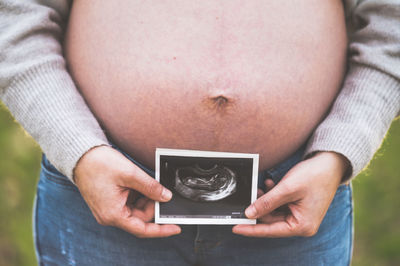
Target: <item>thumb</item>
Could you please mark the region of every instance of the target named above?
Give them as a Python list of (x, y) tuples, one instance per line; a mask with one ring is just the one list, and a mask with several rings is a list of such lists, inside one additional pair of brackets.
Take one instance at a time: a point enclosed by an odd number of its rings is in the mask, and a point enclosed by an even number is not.
[(259, 198), (251, 205), (244, 211), (247, 217), (252, 219), (261, 217), (271, 212), (281, 206), (292, 201), (293, 197), (293, 193), (289, 190), (285, 188), (287, 187), (279, 182), (275, 187)]
[(124, 186), (135, 190), (141, 193), (148, 198), (157, 201), (163, 201), (161, 202), (169, 201), (172, 197), (172, 192), (163, 186), (157, 181), (141, 169), (135, 165), (130, 173), (124, 176)]

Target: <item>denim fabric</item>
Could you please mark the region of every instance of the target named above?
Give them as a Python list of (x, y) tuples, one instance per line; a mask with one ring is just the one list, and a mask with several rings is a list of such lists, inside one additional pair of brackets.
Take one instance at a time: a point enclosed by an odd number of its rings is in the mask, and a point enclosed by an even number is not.
[[(38, 184), (34, 215), (34, 234), (38, 259), (40, 265), (199, 265), (308, 265), (349, 265), (352, 251), (353, 217), (352, 194), (350, 185), (341, 185), (338, 189), (331, 205), (316, 235), (312, 237), (270, 238), (250, 238), (236, 235), (231, 232), (232, 226), (218, 225), (181, 225), (182, 233), (174, 237), (151, 239), (141, 239), (114, 227), (98, 225), (78, 190), (69, 180), (55, 169), (43, 155), (40, 179)], [(297, 152), (285, 162), (260, 174), (260, 180), (270, 177), (277, 181), (295, 164), (301, 160), (300, 152)], [(154, 171), (146, 168), (125, 154), (131, 160), (154, 177)]]

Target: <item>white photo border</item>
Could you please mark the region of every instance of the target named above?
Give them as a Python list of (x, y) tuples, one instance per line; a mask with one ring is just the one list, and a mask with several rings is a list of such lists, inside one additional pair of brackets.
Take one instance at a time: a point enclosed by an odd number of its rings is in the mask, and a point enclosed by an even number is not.
[[(224, 152), (209, 151), (176, 149), (156, 148), (155, 159), (155, 179), (160, 182), (160, 155), (194, 157), (231, 158), (249, 158), (253, 159), (251, 192), (251, 203), (255, 202), (257, 198), (258, 171), (259, 165), (259, 154), (242, 153)], [(160, 206), (157, 200), (155, 203), (155, 223), (158, 224), (208, 224), (221, 225), (244, 224), (256, 224), (256, 219), (240, 218), (231, 219), (223, 218), (164, 218), (160, 217)]]

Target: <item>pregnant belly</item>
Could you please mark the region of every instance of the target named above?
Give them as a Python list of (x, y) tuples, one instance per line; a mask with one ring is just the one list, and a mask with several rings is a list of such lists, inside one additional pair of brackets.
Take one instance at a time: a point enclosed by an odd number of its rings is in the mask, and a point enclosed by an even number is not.
[(65, 46), (65, 50), (70, 71), (83, 96), (111, 140), (129, 154), (149, 167), (154, 168), (154, 153), (156, 147), (256, 153), (260, 153), (260, 168), (265, 169), (283, 160), (302, 145), (327, 112), (339, 89), (343, 77), (346, 52), (346, 37), (342, 4), (340, 0), (324, 1), (317, 0), (267, 1), (181, 1), (177, 0), (161, 1), (98, 1), (95, 6), (87, 1), (73, 1)]

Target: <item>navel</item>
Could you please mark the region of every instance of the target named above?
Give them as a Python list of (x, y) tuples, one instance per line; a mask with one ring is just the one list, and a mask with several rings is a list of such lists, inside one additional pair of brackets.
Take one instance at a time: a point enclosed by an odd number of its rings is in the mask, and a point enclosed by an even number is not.
[(234, 99), (231, 98), (223, 95), (219, 95), (215, 96), (212, 96), (208, 97), (203, 101), (206, 107), (209, 109), (217, 112), (223, 114), (227, 113), (233, 106), (234, 104)]
[(220, 95), (221, 96), (212, 97), (211, 99), (218, 108), (222, 108), (228, 104), (229, 100), (229, 99), (224, 96)]

